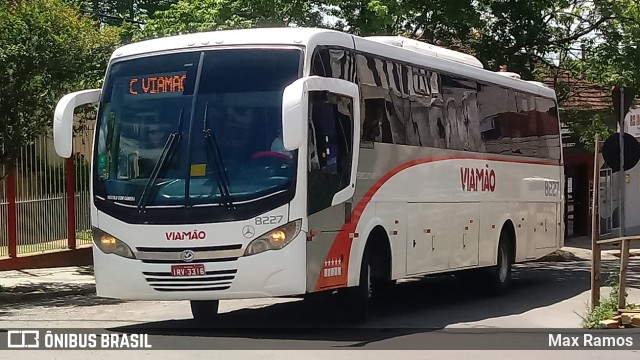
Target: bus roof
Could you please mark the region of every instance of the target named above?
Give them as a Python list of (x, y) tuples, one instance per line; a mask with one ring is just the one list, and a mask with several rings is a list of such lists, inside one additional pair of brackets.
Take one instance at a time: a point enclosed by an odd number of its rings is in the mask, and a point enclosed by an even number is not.
[(355, 49), (390, 59), (422, 66), (447, 73), (515, 89), (555, 99), (556, 95), (554, 90), (535, 83), (499, 74), (473, 65), (473, 61), (469, 61), (472, 56), (460, 53), (460, 58), (468, 61), (457, 61), (453, 50), (446, 49), (446, 54), (432, 54), (408, 47), (397, 46), (388, 41), (374, 37), (364, 38), (333, 30), (318, 28), (306, 28), (284, 27), (282, 28), (260, 28), (206, 32), (197, 33), (166, 37), (143, 41), (126, 45), (115, 50), (111, 59), (182, 49), (222, 46), (251, 45), (284, 45), (303, 46), (310, 48), (320, 45), (333, 45), (351, 49)]
[(219, 46), (248, 45), (308, 45), (318, 41), (329, 43), (342, 43), (347, 42), (349, 48), (353, 48), (353, 41), (351, 35), (333, 30), (316, 28), (259, 28), (205, 32), (158, 38), (134, 43), (118, 48), (114, 53), (112, 58), (179, 49), (204, 47)]

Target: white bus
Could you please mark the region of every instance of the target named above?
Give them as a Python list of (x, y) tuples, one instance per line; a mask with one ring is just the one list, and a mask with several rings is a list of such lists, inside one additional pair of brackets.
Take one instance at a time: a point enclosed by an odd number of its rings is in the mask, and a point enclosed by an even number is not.
[(54, 116), (55, 147), (61, 157), (71, 156), (73, 108), (88, 103), (99, 103), (93, 153), (91, 214), (93, 227), (95, 277), (98, 296), (137, 300), (190, 300), (195, 319), (215, 320), (220, 299), (291, 296), (340, 289), (347, 297), (345, 306), (355, 318), (365, 319), (372, 289), (411, 276), (479, 268), (494, 289), (503, 291), (510, 283), (512, 263), (535, 260), (563, 246), (563, 171), (560, 130), (555, 92), (541, 84), (520, 80), (516, 75), (486, 71), (474, 57), (395, 36), (366, 38), (324, 29), (270, 28), (201, 33), (150, 40), (120, 47), (111, 56), (103, 88), (68, 94), (59, 101)]

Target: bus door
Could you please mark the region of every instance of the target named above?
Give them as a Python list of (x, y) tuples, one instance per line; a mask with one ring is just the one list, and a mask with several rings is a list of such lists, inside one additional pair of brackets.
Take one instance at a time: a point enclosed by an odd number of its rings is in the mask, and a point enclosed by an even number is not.
[[(309, 292), (347, 285), (348, 260), (352, 238), (347, 232), (345, 223), (349, 223), (355, 184), (360, 135), (359, 120), (359, 99), (357, 85), (342, 80), (314, 77), (297, 80), (305, 83), (306, 93), (302, 100), (306, 122), (305, 127), (307, 138), (306, 145), (307, 149), (299, 154), (307, 153), (307, 175), (306, 192), (308, 224), (309, 230), (314, 230), (315, 235), (307, 244), (307, 288)], [(356, 224), (351, 224), (354, 230)]]

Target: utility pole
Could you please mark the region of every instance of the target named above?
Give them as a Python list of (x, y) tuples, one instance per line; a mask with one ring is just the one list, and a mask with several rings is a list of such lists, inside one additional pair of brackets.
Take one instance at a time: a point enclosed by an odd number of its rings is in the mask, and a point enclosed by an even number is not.
[(620, 171), (618, 184), (619, 190), (618, 198), (619, 202), (619, 213), (620, 237), (624, 237), (625, 235), (625, 189), (626, 174), (624, 156), (624, 135), (625, 131), (624, 127), (625, 107), (625, 101), (624, 94), (625, 86), (620, 86), (620, 104), (621, 104), (619, 112), (619, 130), (620, 152)]
[(593, 187), (591, 223), (592, 251), (591, 276), (591, 307), (592, 309), (600, 303), (600, 289), (601, 283), (600, 279), (601, 271), (601, 247), (598, 241), (600, 215), (599, 214), (599, 195), (600, 185), (599, 181), (600, 177), (599, 173), (600, 139), (598, 134), (595, 134), (595, 141), (594, 162), (593, 177)]

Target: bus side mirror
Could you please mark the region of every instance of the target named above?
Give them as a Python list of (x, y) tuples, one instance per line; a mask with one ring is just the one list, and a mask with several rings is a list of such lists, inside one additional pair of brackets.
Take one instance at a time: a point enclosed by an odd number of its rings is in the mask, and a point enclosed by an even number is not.
[(282, 123), (283, 145), (286, 150), (291, 151), (298, 149), (304, 144), (307, 136), (308, 92), (305, 88), (306, 78), (302, 78), (297, 80), (285, 88), (283, 93), (282, 110)]
[(99, 102), (101, 93), (101, 89), (92, 89), (72, 93), (66, 95), (60, 99), (55, 109), (53, 125), (54, 145), (57, 154), (62, 157), (69, 158), (72, 152), (73, 138), (73, 125), (75, 108), (82, 105)]

